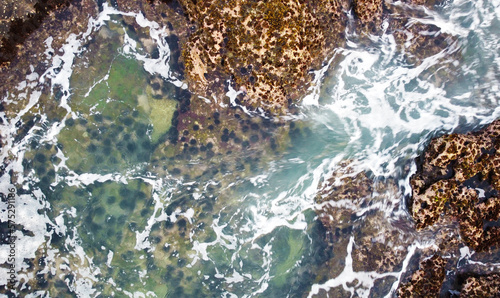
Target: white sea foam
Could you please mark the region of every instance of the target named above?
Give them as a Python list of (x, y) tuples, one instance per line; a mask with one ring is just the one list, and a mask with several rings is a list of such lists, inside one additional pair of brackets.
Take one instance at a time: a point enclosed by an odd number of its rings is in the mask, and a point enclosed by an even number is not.
[[(488, 10), (491, 6), (498, 7), (498, 3), (454, 1), (450, 3), (448, 8), (439, 13), (427, 11), (429, 18), (423, 19), (416, 19), (412, 21), (436, 25), (442, 30), (459, 38), (459, 42), (454, 44), (451, 48), (426, 59), (417, 67), (402, 66), (395, 62), (400, 54), (396, 52), (390, 40), (379, 39), (382, 47), (369, 49), (353, 46), (342, 52), (345, 57), (340, 65), (336, 83), (331, 94), (323, 94), (321, 100), (314, 104), (321, 109), (310, 109), (311, 119), (320, 119), (323, 126), (333, 132), (340, 123), (349, 137), (349, 143), (345, 150), (345, 156), (357, 159), (353, 166), (357, 171), (370, 170), (374, 175), (387, 177), (404, 175), (398, 182), (405, 195), (409, 194), (409, 177), (416, 169), (413, 163), (406, 172), (401, 172), (401, 165), (415, 158), (422, 150), (425, 144), (437, 132), (451, 132), (458, 126), (469, 122), (474, 126), (484, 125), (500, 117), (499, 101), (499, 80), (491, 74), (499, 72), (496, 63), (480, 66), (482, 59), (490, 59), (496, 62), (499, 55), (498, 33), (488, 36), (483, 33), (490, 30), (492, 20), (499, 21), (498, 15), (493, 16)], [(479, 35), (481, 46), (479, 50), (485, 56), (476, 56), (461, 68), (465, 77), (478, 83), (462, 89), (455, 85), (453, 90), (448, 89), (447, 85), (434, 83), (423, 79), (423, 74), (428, 73), (430, 68), (446, 60), (449, 51), (455, 51), (457, 47), (477, 46), (479, 44), (470, 44), (469, 37)], [(349, 257), (353, 239), (351, 238), (345, 269), (340, 275), (323, 284), (314, 285), (309, 295), (310, 297), (323, 289), (327, 291), (331, 288), (340, 286), (345, 290), (362, 297), (368, 297), (374, 280), (382, 276), (368, 272), (353, 272), (348, 265), (353, 261)], [(334, 207), (351, 209), (361, 215), (369, 209), (384, 210), (390, 216), (392, 211), (400, 216), (404, 214), (404, 204), (399, 204), (402, 197), (393, 197), (364, 209), (344, 201), (323, 203)], [(388, 273), (398, 278), (392, 287), (391, 294), (396, 290), (402, 274), (408, 266), (409, 258), (416, 250), (431, 246), (432, 243), (416, 243), (410, 247), (401, 272)], [(470, 259), (471, 254), (463, 249), (461, 259)], [(330, 122), (320, 115), (325, 113), (334, 114)], [(358, 281), (357, 287), (349, 287), (346, 282)], [(477, 78), (478, 72), (486, 73), (484, 77)], [(472, 20), (464, 25), (464, 18)], [(475, 6), (471, 13), (471, 5)]]
[[(24, 168), (21, 163), (28, 143), (34, 132), (41, 132), (40, 143), (55, 143), (64, 123), (53, 123), (46, 129), (36, 125), (28, 132), (27, 136), (16, 143), (14, 141), (17, 131), (16, 123), (37, 105), (41, 94), (38, 84), (50, 83), (53, 87), (57, 85), (61, 88), (63, 94), (60, 100), (60, 104), (71, 116), (73, 112), (68, 102), (71, 92), (70, 80), (76, 55), (81, 52), (81, 45), (89, 40), (96, 31), (107, 22), (112, 14), (124, 14), (104, 4), (103, 10), (95, 20), (91, 18), (86, 31), (77, 35), (73, 34), (69, 36), (58, 55), (53, 52), (51, 36), (45, 41), (46, 47), (45, 53), (52, 66), (41, 76), (32, 71), (17, 87), (18, 91), (33, 89), (20, 95), (19, 99), (30, 95), (27, 104), (11, 119), (7, 119), (4, 112), (0, 113), (3, 120), (1, 132), (4, 142), (1, 153), (2, 160), (6, 160), (10, 156), (15, 156), (7, 166), (5, 173), (11, 170), (18, 176), (17, 183), (23, 184), (27, 181), (23, 174)], [(25, 268), (24, 259), (35, 258), (35, 253), (46, 241), (52, 237), (47, 227), (51, 228), (60, 235), (65, 236), (66, 247), (70, 249), (70, 254), (79, 258), (81, 264), (71, 264), (78, 268), (73, 282), (67, 281), (68, 286), (77, 296), (88, 297), (98, 294), (93, 285), (101, 271), (93, 265), (91, 260), (86, 254), (81, 244), (76, 227), (70, 228), (66, 225), (65, 214), (76, 217), (76, 210), (72, 208), (60, 214), (52, 222), (44, 212), (39, 211), (50, 207), (43, 193), (38, 189), (34, 189), (31, 195), (22, 195), (16, 197), (17, 213), (16, 223), (23, 226), (25, 230), (29, 231), (35, 236), (27, 236), (16, 230), (16, 268), (21, 269)], [(114, 181), (126, 184), (128, 178), (120, 174), (110, 174), (84, 173), (79, 175), (70, 170), (70, 174), (64, 177), (57, 176), (55, 185), (64, 181), (67, 185), (74, 186), (90, 185), (99, 182)], [(154, 66), (154, 62), (138, 56), (145, 66), (146, 70), (161, 72), (170, 79), (168, 64), (161, 66)], [(136, 17), (141, 26), (151, 26), (152, 37), (160, 41), (161, 34), (152, 22), (147, 22), (141, 14), (128, 14)], [(53, 166), (57, 172), (61, 167), (69, 170), (65, 163), (67, 159), (59, 148), (57, 155), (62, 162)], [(10, 189), (9, 175), (5, 174), (0, 178), (0, 190)], [(168, 47), (165, 43), (159, 43), (161, 51), (163, 62), (167, 61), (170, 53)], [(47, 261), (55, 262), (56, 254), (54, 250), (48, 250)], [(61, 257), (66, 260), (61, 264), (61, 268), (72, 268), (67, 258)], [(171, 79), (172, 83), (179, 87), (187, 88), (176, 79)], [(109, 251), (107, 264), (109, 265), (113, 256), (113, 252)], [(47, 117), (42, 114), (39, 123), (45, 123)], [(26, 280), (32, 279), (20, 273), (19, 278)], [(193, 217), (191, 209), (185, 213), (188, 218)], [(0, 251), (8, 250), (9, 246), (1, 245)], [(7, 95), (5, 102), (16, 102)], [(7, 285), (7, 279), (1, 279), (0, 284)], [(5, 272), (1, 276), (5, 277), (9, 275)], [(3, 211), (0, 216), (7, 215)], [(9, 252), (0, 254), (7, 256)], [(108, 78), (104, 77), (101, 81)]]

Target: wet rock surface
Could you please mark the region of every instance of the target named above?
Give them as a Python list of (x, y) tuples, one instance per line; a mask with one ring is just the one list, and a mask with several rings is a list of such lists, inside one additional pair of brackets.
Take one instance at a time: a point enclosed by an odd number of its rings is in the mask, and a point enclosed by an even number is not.
[(445, 266), (446, 262), (442, 257), (435, 255), (430, 258), (421, 262), (420, 267), (411, 277), (411, 282), (405, 284), (398, 289), (398, 297), (436, 297), (440, 291), (445, 275)]
[[(402, 270), (403, 264), (409, 252), (408, 247), (414, 239), (412, 228), (402, 221), (390, 221), (388, 214), (393, 207), (385, 205), (398, 195), (398, 187), (393, 180), (376, 181), (364, 172), (358, 172), (354, 170), (353, 161), (347, 161), (341, 163), (326, 182), (322, 183), (321, 189), (315, 200), (317, 206), (315, 210), (319, 220), (326, 229), (325, 240), (328, 244), (331, 258), (318, 271), (322, 282), (338, 278), (342, 279), (343, 273), (352, 270), (353, 274), (347, 274), (346, 279), (354, 278), (353, 283), (345, 283), (329, 289), (327, 293), (336, 297), (350, 297), (349, 293), (342, 290), (346, 287), (359, 292), (366, 291), (377, 298), (388, 294), (397, 278), (397, 272)], [(356, 282), (356, 274), (371, 276), (378, 283), (376, 288)], [(354, 244), (349, 252), (349, 238), (345, 235), (351, 235)], [(327, 291), (323, 290), (317, 294), (321, 297), (325, 295)], [(353, 261), (351, 265), (346, 264), (349, 260)]]
[[(240, 93), (235, 102), (247, 108), (273, 114), (281, 114), (295, 111), (295, 106), (307, 92), (313, 78), (311, 70), (322, 68), (331, 57), (333, 50), (345, 45), (346, 37), (344, 32), (350, 32), (353, 38), (368, 44), (373, 43), (373, 37), (386, 33), (394, 34), (397, 47), (403, 52), (410, 63), (421, 63), (422, 59), (439, 53), (448, 46), (453, 53), (453, 47), (449, 47), (454, 41), (453, 37), (443, 33), (437, 27), (409, 21), (411, 17), (426, 17), (419, 8), (423, 4), (432, 9), (433, 3), (412, 2), (399, 5), (377, 1), (328, 1), (320, 3), (289, 1), (284, 2), (234, 1), (223, 3), (215, 1), (199, 3), (192, 1), (156, 1), (134, 2), (118, 0), (117, 4), (120, 9), (142, 12), (150, 19), (166, 26), (172, 33), (182, 51), (178, 64), (192, 93), (208, 98), (217, 97), (228, 103), (225, 94), (229, 85)], [(355, 17), (350, 25), (346, 12), (353, 7)], [(441, 73), (435, 77), (450, 75), (454, 60), (449, 58), (450, 66), (447, 73)]]
[(7, 91), (13, 91), (11, 87), (34, 71), (42, 73), (46, 70), (48, 63), (65, 42), (71, 34), (79, 34), (87, 25), (89, 18), (97, 15), (99, 9), (97, 1), (85, 0), (28, 0), (24, 1), (6, 1), (1, 17), (0, 28), (0, 37), (1, 41), (0, 48), (0, 78), (4, 83), (0, 88), (0, 95), (4, 96)]
[(449, 60), (446, 72), (436, 69), (437, 74), (434, 79), (440, 81), (444, 78), (452, 76), (457, 71), (455, 61), (460, 59), (460, 54), (456, 52), (457, 47), (453, 46), (456, 42), (456, 38), (448, 33), (443, 32), (436, 26), (412, 21), (412, 18), (426, 18), (423, 8), (431, 10), (435, 9), (436, 5), (443, 2), (430, 0), (411, 0), (395, 2), (376, 0), (354, 0), (352, 4), (356, 19), (355, 30), (359, 35), (360, 40), (368, 44), (372, 41), (374, 37), (389, 33), (393, 35), (396, 46), (400, 52), (404, 53), (405, 58), (409, 63), (418, 65), (422, 63), (425, 58), (435, 55), (439, 55), (445, 49), (446, 55), (439, 58), (442, 60)]
[[(498, 222), (500, 218), (500, 200), (498, 196), (498, 185), (500, 120), (496, 120), (482, 130), (465, 134), (452, 134), (433, 139), (419, 162), (419, 168), (416, 174), (411, 177), (411, 182), (413, 194), (409, 205), (418, 231), (433, 234), (437, 248), (425, 251), (423, 255), (433, 255), (428, 259), (421, 261), (419, 270), (404, 282), (398, 292), (401, 297), (413, 297), (415, 292), (425, 296), (429, 295), (459, 293), (460, 297), (499, 297), (498, 271), (488, 269), (491, 263), (498, 262), (500, 240)], [(469, 249), (474, 251), (477, 260), (461, 262), (465, 255), (470, 254)], [(443, 270), (447, 273), (445, 277), (434, 275)]]
[(447, 220), (457, 221), (460, 228), (460, 234), (464, 242), (471, 248), (477, 251), (483, 251), (500, 244), (500, 230), (496, 223), (500, 218), (500, 200), (499, 196), (500, 186), (500, 121), (497, 120), (481, 131), (465, 134), (452, 134), (432, 140), (422, 160), (420, 169), (411, 179), (413, 194), (411, 201), (411, 212), (418, 230), (424, 229)]
[(472, 276), (466, 277), (461, 290), (460, 297), (500, 297), (500, 274), (497, 273), (484, 276)]
[[(342, 162), (327, 181), (323, 183), (316, 198), (318, 219), (327, 230), (325, 239), (329, 246), (336, 249), (324, 266), (318, 269), (319, 275), (326, 280), (342, 279), (342, 264), (351, 258), (353, 272), (397, 273), (404, 266), (408, 267), (399, 278), (396, 273), (393, 279), (385, 280), (380, 277), (378, 281), (391, 284), (400, 279), (397, 295), (401, 297), (436, 297), (440, 296), (465, 297), (498, 297), (500, 290), (497, 280), (499, 248), (498, 225), (500, 214), (498, 192), (498, 159), (500, 124), (498, 120), (481, 130), (464, 134), (451, 134), (432, 140), (419, 162), (419, 168), (410, 181), (413, 193), (409, 205), (415, 226), (391, 220), (377, 202), (384, 196), (386, 203), (391, 196), (401, 196), (397, 192), (398, 187), (390, 181), (374, 181), (367, 172), (354, 172), (350, 162)], [(336, 287), (329, 288), (328, 295), (349, 296), (340, 289), (346, 286), (359, 290), (359, 285), (341, 284)], [(352, 235), (353, 242), (352, 251), (339, 252), (339, 247), (349, 247), (346, 237), (337, 237), (343, 234)], [(357, 225), (356, 220), (362, 216), (364, 220), (364, 226)], [(383, 291), (370, 295), (386, 295)], [(327, 295), (323, 289), (318, 295)], [(413, 253), (411, 246), (416, 245)], [(342, 243), (335, 239), (344, 239)], [(389, 291), (390, 285), (384, 290)]]

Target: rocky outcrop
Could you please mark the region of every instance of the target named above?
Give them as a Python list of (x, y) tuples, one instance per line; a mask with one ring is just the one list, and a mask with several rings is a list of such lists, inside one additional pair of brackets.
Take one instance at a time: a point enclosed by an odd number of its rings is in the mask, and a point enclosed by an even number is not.
[[(403, 221), (392, 221), (387, 215), (385, 205), (398, 195), (398, 188), (395, 182), (391, 180), (383, 181), (376, 181), (364, 172), (357, 172), (352, 161), (341, 162), (328, 180), (321, 184), (319, 192), (315, 199), (316, 206), (315, 211), (326, 230), (325, 240), (328, 244), (331, 257), (317, 271), (319, 280), (327, 280), (334, 279), (340, 276), (342, 272), (351, 270), (355, 273), (366, 274), (374, 276), (381, 274), (374, 278), (376, 285), (366, 289), (367, 284), (353, 282), (349, 287), (361, 292), (365, 291), (376, 297), (382, 297), (388, 294), (392, 284), (395, 280), (391, 273), (401, 270), (408, 251), (409, 244), (414, 240), (410, 226)], [(336, 297), (350, 297), (349, 293), (343, 291), (344, 285), (339, 285), (328, 290), (328, 295)], [(348, 247), (351, 236), (354, 242), (350, 253)], [(318, 296), (322, 297), (327, 294), (320, 291)], [(352, 264), (347, 264), (351, 258)]]
[(4, 68), (10, 65), (11, 61), (17, 58), (18, 47), (23, 45), (30, 35), (36, 31), (42, 24), (42, 23), (50, 14), (59, 13), (70, 5), (71, 1), (66, 0), (38, 1), (31, 0), (23, 1), (13, 1), (7, 0), (3, 3), (2, 12), (2, 17), (0, 20), (0, 34), (1, 38), (0, 57), (0, 66)]
[(495, 273), (490, 275), (482, 276), (471, 276), (467, 277), (463, 285), (460, 297), (500, 297), (500, 274)]
[[(408, 22), (411, 17), (422, 17), (416, 6), (424, 3), (411, 1), (407, 6), (400, 6), (375, 0), (357, 0), (352, 2), (341, 0), (319, 2), (277, 1), (266, 2), (256, 1), (231, 1), (223, 4), (217, 1), (209, 1), (202, 4), (187, 0), (180, 1), (192, 24), (190, 34), (182, 55), (186, 72), (186, 78), (194, 93), (209, 97), (213, 94), (220, 96), (224, 94), (224, 89), (228, 84), (243, 92), (237, 102), (251, 109), (261, 109), (272, 114), (280, 114), (288, 112), (305, 95), (312, 80), (310, 69), (319, 69), (331, 56), (334, 49), (344, 45), (347, 22), (346, 12), (352, 8), (355, 14), (354, 25), (356, 34), (368, 44), (373, 40), (368, 35), (393, 34), (397, 45), (411, 63), (420, 64), (422, 59), (438, 53), (449, 47), (455, 41), (451, 36), (444, 34), (435, 26)], [(448, 72), (454, 67), (450, 64)]]
[[(499, 179), (500, 119), (482, 130), (465, 134), (453, 134), (434, 139), (419, 162), (419, 169), (411, 179), (413, 195), (409, 203), (415, 227), (387, 220), (378, 204), (382, 201), (386, 204), (391, 195), (397, 195), (397, 187), (390, 181), (374, 181), (366, 172), (356, 172), (350, 162), (342, 162), (327, 181), (323, 183), (315, 200), (318, 218), (326, 229), (326, 241), (333, 247), (332, 256), (318, 272), (323, 278), (333, 279), (340, 275), (348, 258), (352, 258), (352, 272), (375, 272), (380, 273), (397, 272), (408, 255), (410, 244), (420, 243), (401, 277), (401, 283), (397, 292), (399, 297), (435, 297), (452, 293), (460, 293), (461, 297), (496, 297), (500, 291), (497, 267), (500, 240), (498, 223), (500, 218)], [(347, 238), (350, 234), (355, 241), (350, 255), (339, 251), (339, 247), (347, 247)], [(331, 295), (341, 290), (342, 286), (329, 289)], [(374, 290), (384, 291), (382, 285), (371, 289), (371, 294), (375, 295)], [(359, 217), (363, 217), (363, 225), (356, 224)], [(385, 295), (387, 291), (376, 294)]]
[[(500, 286), (498, 282), (498, 272), (485, 270), (498, 253), (500, 244), (500, 230), (498, 223), (500, 216), (499, 177), (500, 161), (500, 119), (481, 130), (465, 134), (450, 134), (432, 140), (419, 162), (419, 168), (410, 181), (413, 193), (409, 206), (418, 231), (435, 235), (434, 239), (437, 249), (425, 253), (433, 254), (431, 258), (421, 261), (419, 270), (405, 280), (398, 292), (401, 297), (412, 297), (417, 294), (426, 296), (431, 295), (445, 295), (451, 290), (460, 293), (460, 297), (498, 297)], [(472, 266), (464, 266), (460, 261), (469, 248), (473, 249), (478, 260), (471, 262)], [(437, 272), (446, 271), (446, 278), (434, 276)], [(443, 259), (447, 260), (444, 264)]]
[[(313, 79), (310, 69), (320, 69), (333, 54), (335, 49), (344, 46), (346, 39), (347, 13), (352, 7), (355, 14), (354, 27), (357, 34), (368, 43), (372, 40), (366, 37), (370, 34), (379, 35), (385, 32), (393, 34), (400, 49), (412, 63), (419, 63), (424, 58), (440, 52), (453, 42), (453, 38), (441, 33), (439, 28), (417, 23), (408, 23), (409, 17), (418, 15), (418, 9), (413, 9), (414, 5), (422, 5), (421, 1), (411, 1), (409, 6), (399, 6), (375, 0), (358, 0), (351, 2), (347, 0), (311, 1), (232, 1), (228, 2), (212, 1), (199, 2), (186, 0), (174, 1), (155, 0), (145, 1), (134, 1), (119, 0), (111, 2), (120, 10), (141, 12), (149, 19), (157, 22), (170, 31), (182, 54), (178, 63), (178, 74), (181, 79), (184, 75), (192, 93), (206, 97), (224, 98), (228, 85), (242, 92), (235, 101), (247, 108), (275, 114), (294, 112), (294, 107), (307, 92)], [(7, 68), (16, 65), (21, 69), (29, 69), (30, 64), (38, 68), (40, 57), (23, 62), (27, 57), (36, 57), (35, 52), (41, 47), (48, 36), (48, 32), (59, 32), (62, 38), (55, 38), (52, 47), (57, 50), (68, 35), (82, 28), (89, 16), (95, 15), (98, 8), (96, 2), (44, 0), (36, 2), (26, 1), (20, 4), (7, 5), (6, 9), (15, 10), (3, 14), (13, 13), (17, 17), (10, 27), (4, 22), (0, 25), (3, 35), (1, 57), (2, 65)], [(63, 20), (65, 30), (59, 30), (54, 20)], [(18, 78), (23, 78), (27, 74), (22, 72)]]
[(498, 246), (500, 242), (500, 228), (496, 223), (500, 218), (500, 120), (497, 120), (481, 131), (465, 134), (452, 134), (432, 140), (423, 158), (420, 169), (411, 179), (413, 194), (411, 202), (411, 214), (415, 220), (417, 229), (422, 230), (436, 224), (441, 224), (445, 221), (457, 221), (460, 227), (460, 233), (463, 240), (470, 248), (479, 251), (487, 250), (492, 246)]
[(399, 297), (435, 297), (438, 292), (439, 294), (445, 275), (445, 261), (442, 257), (435, 255), (427, 260), (422, 261), (420, 268), (412, 275), (410, 283), (405, 284), (399, 288), (398, 293)]
[(347, 4), (339, 0), (317, 2), (311, 1), (232, 1), (228, 2), (212, 1), (198, 2), (186, 0), (180, 0), (193, 26), (193, 32), (184, 48), (183, 55), (186, 72), (186, 77), (197, 93), (206, 94), (215, 93), (226, 85), (227, 80), (244, 94), (240, 100), (245, 106), (280, 113), (287, 110), (290, 104), (296, 102), (305, 92), (311, 80), (310, 68), (319, 68), (330, 53), (344, 43), (343, 33), (346, 23), (346, 17), (341, 9)]
[[(77, 34), (85, 29), (89, 18), (97, 15), (98, 11), (97, 1), (89, 0), (32, 0), (14, 1), (8, 0), (3, 2), (0, 23), (0, 37), (1, 41), (0, 48), (0, 79), (3, 83), (0, 89), (0, 96), (4, 96), (8, 90), (12, 93), (11, 86), (26, 78), (24, 77), (34, 71), (41, 73), (45, 71), (46, 67), (45, 63), (47, 59), (55, 55), (57, 50), (65, 43), (70, 34)], [(48, 47), (55, 49), (47, 52), (48, 56), (42, 55)]]

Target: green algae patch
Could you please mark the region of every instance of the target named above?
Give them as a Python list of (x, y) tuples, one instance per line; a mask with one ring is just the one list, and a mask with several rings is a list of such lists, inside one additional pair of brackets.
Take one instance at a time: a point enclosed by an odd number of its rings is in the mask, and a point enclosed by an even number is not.
[[(150, 124), (149, 111), (139, 108), (141, 103), (137, 100), (144, 92), (146, 85), (146, 74), (140, 62), (119, 54), (112, 57), (115, 48), (112, 44), (109, 49), (103, 51), (109, 55), (107, 59), (84, 56), (78, 64), (88, 63), (87, 72), (81, 70), (75, 73), (71, 83), (76, 85), (73, 95), (70, 100), (70, 106), (79, 117), (66, 118), (66, 126), (61, 132), (58, 137), (63, 152), (68, 159), (65, 164), (77, 173), (90, 172), (110, 173), (124, 171), (138, 163), (146, 162), (149, 158), (152, 146), (149, 134), (151, 129)], [(103, 76), (99, 78), (95, 78), (96, 73)], [(108, 71), (103, 74), (104, 68)]]
[(147, 119), (141, 118), (137, 111), (130, 112), (128, 109), (124, 109), (116, 119), (111, 119), (110, 117), (97, 113), (91, 117), (66, 120), (67, 125), (58, 136), (58, 140), (61, 145), (62, 151), (67, 158), (66, 165), (72, 170), (78, 173), (91, 172), (105, 173), (118, 172), (122, 172), (139, 163), (145, 162), (149, 160), (151, 154), (152, 146), (148, 133), (150, 127)]
[(163, 97), (159, 99), (154, 98), (151, 91), (149, 85), (147, 89), (147, 94), (142, 94), (138, 96), (138, 103), (140, 108), (149, 115), (149, 119), (153, 127), (151, 135), (151, 140), (153, 144), (157, 142), (161, 136), (168, 132), (172, 125), (172, 121), (174, 113), (177, 109), (178, 102), (174, 100)]
[(84, 113), (89, 113), (96, 110), (113, 119), (117, 117), (125, 105), (131, 109), (137, 106), (137, 96), (142, 94), (146, 84), (145, 79), (145, 73), (138, 61), (119, 55), (113, 61), (108, 75), (91, 89), (91, 91), (85, 94), (76, 94), (72, 100), (75, 105), (75, 108)]
[[(108, 27), (104, 26), (87, 46), (86, 54), (76, 59), (70, 81), (71, 88), (73, 92), (70, 98), (70, 105), (74, 111), (87, 115), (97, 111), (106, 116), (115, 119), (125, 107), (131, 110), (137, 106), (137, 96), (143, 93), (146, 86), (146, 74), (140, 62), (133, 58), (119, 53), (122, 46), (121, 36), (125, 33), (122, 27), (110, 22)], [(90, 53), (99, 53), (96, 56)]]
[(136, 96), (141, 93), (145, 86), (145, 72), (137, 60), (127, 58), (120, 55), (113, 62), (113, 66), (111, 69), (107, 83), (110, 88), (110, 96), (115, 99), (134, 106), (137, 105)]
[(276, 265), (272, 271), (274, 275), (272, 282), (275, 286), (279, 288), (287, 286), (288, 281), (294, 274), (294, 269), (302, 257), (302, 251), (304, 244), (304, 235), (302, 231), (292, 230), (286, 229), (286, 232), (281, 228), (275, 237), (275, 241), (273, 244), (273, 255), (277, 256), (276, 261)]
[(153, 143), (157, 142), (159, 138), (169, 130), (172, 124), (173, 115), (177, 107), (177, 102), (173, 100), (154, 100), (149, 103), (152, 108), (150, 116), (150, 119), (153, 126), (153, 131), (151, 135), (151, 139)]
[[(95, 286), (102, 289), (104, 295), (108, 296), (116, 292), (118, 288), (130, 292), (142, 291), (145, 289), (152, 290), (156, 293), (166, 293), (168, 287), (162, 279), (165, 268), (160, 266), (155, 260), (147, 257), (147, 250), (136, 250), (136, 232), (141, 232), (146, 228), (148, 219), (153, 213), (152, 187), (140, 180), (132, 179), (125, 183), (110, 181), (102, 183), (98, 182), (79, 187), (60, 184), (46, 197), (52, 206), (51, 212), (54, 216), (65, 214), (67, 210), (74, 208), (76, 212), (70, 217), (66, 217), (66, 223), (70, 228), (75, 227), (86, 255), (90, 257), (94, 265), (98, 267), (101, 272), (100, 279), (95, 281)], [(110, 277), (116, 285), (109, 284)], [(45, 159), (41, 156), (37, 156), (41, 162)], [(65, 245), (63, 240), (60, 245)]]
[(70, 80), (71, 87), (74, 92), (72, 98), (83, 96), (96, 84), (107, 75), (109, 74), (111, 65), (114, 57), (118, 55), (118, 50), (121, 45), (119, 38), (120, 34), (106, 27), (102, 27), (99, 32), (95, 37), (94, 42), (90, 42), (87, 46), (88, 48), (88, 52), (99, 53), (98, 55), (85, 55), (76, 59), (72, 74)]

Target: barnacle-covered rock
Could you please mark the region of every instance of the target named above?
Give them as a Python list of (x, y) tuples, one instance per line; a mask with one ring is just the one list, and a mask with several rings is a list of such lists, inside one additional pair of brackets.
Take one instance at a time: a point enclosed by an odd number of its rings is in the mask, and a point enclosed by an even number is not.
[(398, 297), (437, 297), (448, 296), (453, 292), (452, 297), (497, 297), (500, 292), (500, 281), (498, 272), (480, 272), (482, 268), (466, 268), (466, 273), (459, 273), (465, 269), (461, 268), (457, 270), (456, 266), (457, 259), (453, 257), (453, 254), (448, 254), (441, 251), (421, 261), (417, 270), (402, 283), (398, 289)]
[(496, 273), (480, 276), (470, 276), (464, 281), (462, 289), (460, 293), (460, 297), (498, 297), (500, 294), (500, 274)]
[[(412, 195), (410, 202), (411, 214), (415, 221), (417, 230), (432, 235), (436, 245), (434, 249), (423, 250), (423, 257), (433, 254), (432, 258), (425, 259), (420, 264), (421, 269), (417, 271), (401, 285), (398, 292), (401, 297), (412, 297), (416, 295), (445, 295), (451, 291), (460, 292), (460, 297), (494, 297), (498, 292), (498, 273), (484, 271), (488, 264), (497, 262), (500, 239), (500, 230), (497, 223), (500, 218), (500, 205), (498, 181), (500, 120), (497, 120), (482, 130), (465, 134), (450, 134), (432, 140), (419, 163), (417, 173), (411, 177)], [(466, 246), (473, 249), (478, 259), (466, 267), (459, 262), (465, 253), (469, 251)], [(443, 258), (448, 261), (443, 263)], [(443, 272), (447, 272), (444, 278)]]
[[(174, 1), (154, 0), (141, 2), (118, 0), (118, 6), (125, 10), (141, 11), (150, 19), (166, 26), (177, 38), (182, 54), (178, 67), (185, 72), (185, 78), (192, 93), (208, 98), (216, 97), (229, 104), (225, 95), (228, 85), (241, 92), (235, 102), (251, 109), (258, 109), (274, 114), (293, 112), (295, 105), (306, 92), (312, 80), (311, 69), (321, 68), (328, 57), (334, 54), (333, 50), (343, 46), (345, 42), (344, 33), (347, 21), (346, 11), (353, 9), (356, 16), (354, 28), (367, 43), (371, 42), (367, 35), (379, 35), (385, 32), (393, 34), (397, 45), (411, 63), (419, 64), (424, 58), (437, 54), (450, 46), (454, 39), (443, 33), (435, 26), (409, 21), (411, 17), (423, 17), (419, 5), (434, 6), (433, 1), (409, 1), (408, 5), (397, 5), (378, 0), (358, 0), (351, 3), (345, 0), (333, 0), (320, 2), (291, 0), (285, 1), (211, 1), (199, 2), (187, 0)], [(386, 20), (388, 26), (382, 26)]]
[(362, 29), (370, 32), (377, 32), (380, 28), (384, 17), (383, 13), (384, 5), (384, 0), (354, 0), (353, 3), (353, 10), (359, 21), (359, 24)]
[(500, 190), (498, 175), (500, 163), (500, 121), (497, 120), (481, 131), (463, 135), (453, 134), (432, 140), (422, 162), (420, 170), (410, 179), (413, 190), (413, 196), (411, 202), (411, 212), (418, 230), (424, 229), (434, 224), (441, 218), (452, 218), (458, 221), (462, 238), (468, 246), (478, 251), (486, 250), (491, 246), (498, 246), (500, 242), (500, 229), (494, 224), (500, 217), (500, 200), (498, 194)]
[(228, 2), (212, 1), (199, 2), (180, 0), (193, 25), (193, 32), (184, 48), (183, 54), (187, 79), (197, 93), (207, 95), (213, 92), (218, 95), (229, 79), (236, 89), (244, 91), (246, 95), (241, 100), (244, 105), (276, 113), (283, 112), (304, 93), (311, 80), (309, 69), (318, 68), (332, 50), (343, 44), (343, 33), (346, 18), (342, 11), (342, 1), (336, 0), (319, 2), (309, 1), (232, 1)]
[[(389, 221), (384, 213), (375, 207), (381, 198), (397, 195), (397, 187), (390, 181), (373, 181), (368, 173), (356, 171), (354, 166), (349, 162), (341, 163), (328, 180), (323, 182), (316, 198), (318, 218), (327, 230), (326, 239), (330, 247), (335, 247), (335, 251), (325, 265), (317, 270), (319, 276), (325, 279), (333, 279), (340, 274), (347, 258), (352, 258), (352, 271), (357, 272), (371, 272), (384, 273), (402, 271), (402, 263), (409, 253), (408, 248), (410, 244), (432, 241), (433, 245), (417, 248), (402, 276), (398, 295), (404, 297), (445, 295), (451, 291), (459, 292), (467, 287), (463, 277), (463, 272), (488, 277), (492, 272), (485, 272), (483, 266), (463, 266), (459, 263), (468, 250), (467, 245), (477, 251), (485, 251), (477, 255), (477, 264), (486, 264), (498, 261), (490, 254), (497, 254), (498, 238), (496, 223), (500, 217), (497, 195), (498, 191), (491, 184), (495, 179), (495, 161), (496, 149), (492, 149), (497, 143), (497, 121), (481, 132), (473, 133), (450, 139), (463, 141), (457, 144), (432, 141), (439, 146), (430, 146), (426, 156), (430, 161), (423, 164), (426, 181), (420, 171), (411, 181), (414, 191), (419, 188), (418, 201), (411, 201), (416, 223), (414, 227), (395, 221)], [(468, 160), (467, 156), (471, 157), (471, 162), (480, 162), (487, 170), (486, 174), (472, 173), (469, 179), (462, 179), (465, 175), (453, 178), (459, 171), (454, 168), (459, 166), (458, 160)], [(465, 140), (469, 141), (479, 148), (476, 155), (466, 150), (469, 144)], [(386, 295), (382, 287), (377, 287), (370, 290), (371, 295)], [(354, 243), (351, 251), (344, 252), (338, 247), (347, 247), (350, 236)], [(480, 154), (489, 154), (491, 165), (486, 165), (485, 158)], [(376, 281), (390, 284), (393, 280), (380, 279)], [(363, 225), (357, 224), (357, 219), (363, 217)], [(467, 284), (476, 284), (479, 282), (471, 279)], [(329, 291), (340, 290), (340, 286)]]
[(438, 255), (435, 255), (430, 258), (425, 260), (420, 263), (420, 269), (415, 272), (411, 277), (411, 280), (407, 283), (401, 286), (398, 290), (398, 297), (434, 297), (438, 296), (445, 276), (445, 267), (446, 261)]

